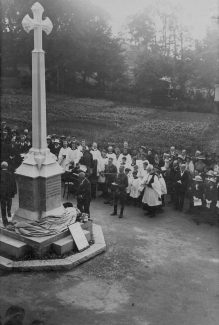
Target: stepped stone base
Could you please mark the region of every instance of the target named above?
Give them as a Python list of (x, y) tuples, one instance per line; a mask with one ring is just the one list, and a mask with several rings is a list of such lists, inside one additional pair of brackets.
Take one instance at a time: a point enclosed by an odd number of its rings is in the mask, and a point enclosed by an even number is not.
[(0, 224), (0, 239), (2, 235), (3, 236), (6, 236), (12, 239), (14, 239), (22, 242), (26, 244), (31, 248), (35, 255), (39, 257), (46, 253), (50, 248), (52, 244), (52, 243), (69, 235), (70, 234), (69, 230), (67, 230), (61, 233), (55, 235), (42, 237), (27, 237), (8, 230), (6, 229)]
[[(55, 242), (52, 245), (53, 250), (59, 255), (63, 255), (63, 254), (67, 253), (76, 248), (75, 242), (74, 241), (72, 237), (73, 236), (68, 236)], [(83, 230), (83, 231), (88, 242), (90, 242), (91, 238), (91, 235), (89, 231), (85, 230)]]
[(7, 236), (1, 234), (0, 237), (0, 254), (1, 252), (4, 256), (8, 256), (14, 258), (21, 258), (25, 256), (28, 252), (30, 249), (30, 247), (26, 244), (23, 242), (16, 239), (11, 238)]
[[(55, 254), (61, 255), (69, 252), (75, 248), (75, 244), (73, 239), (68, 229), (65, 231), (55, 235), (50, 236), (38, 237), (30, 237), (24, 236), (15, 232), (7, 230), (1, 223), (0, 226), (0, 252), (4, 257), (21, 258), (27, 253), (30, 252), (37, 257), (41, 257), (47, 253), (52, 249), (57, 253)], [(89, 222), (81, 224), (84, 233), (89, 243), (90, 239), (91, 241), (92, 224), (91, 220)]]
[(44, 260), (39, 260), (17, 261), (13, 261), (12, 259), (6, 258), (0, 255), (0, 269), (7, 270), (7, 271), (11, 270), (16, 271), (38, 271), (65, 270), (69, 270), (77, 266), (82, 263), (83, 263), (100, 254), (106, 250), (106, 245), (102, 231), (102, 227), (93, 223), (93, 234), (94, 244), (84, 251), (80, 253), (75, 254), (62, 259)]

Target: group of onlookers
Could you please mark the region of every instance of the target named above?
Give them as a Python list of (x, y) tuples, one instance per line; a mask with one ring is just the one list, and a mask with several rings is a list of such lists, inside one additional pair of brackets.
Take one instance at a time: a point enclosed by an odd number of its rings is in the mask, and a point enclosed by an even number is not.
[[(64, 173), (62, 177), (63, 182), (67, 182), (71, 180), (73, 184), (77, 184), (77, 174), (83, 173), (89, 182), (91, 189), (90, 193), (91, 197), (95, 198), (98, 190), (102, 192), (101, 196), (105, 198), (104, 203), (114, 205), (114, 210), (112, 214), (117, 215), (117, 203), (120, 202), (121, 207), (119, 216), (122, 218), (125, 204), (132, 204), (136, 206), (142, 206), (146, 209), (149, 216), (153, 216), (157, 213), (162, 212), (167, 200), (173, 203), (175, 209), (183, 211), (185, 198), (189, 201), (189, 211), (193, 213), (204, 211), (208, 213), (217, 214), (219, 210), (219, 155), (215, 153), (209, 154), (204, 154), (197, 150), (192, 156), (184, 149), (179, 151), (173, 146), (166, 152), (157, 152), (150, 148), (143, 146), (131, 148), (126, 140), (121, 147), (114, 144), (110, 144), (106, 146), (98, 145), (95, 141), (91, 144), (87, 144), (85, 140), (78, 141), (76, 137), (64, 136), (58, 136), (54, 134), (47, 137), (47, 145), (59, 164), (62, 166)], [(23, 157), (31, 147), (31, 137), (27, 129), (23, 131), (21, 136), (16, 130), (11, 130), (4, 122), (1, 132), (2, 154), (1, 161), (7, 161), (10, 171), (14, 171), (22, 161)]]

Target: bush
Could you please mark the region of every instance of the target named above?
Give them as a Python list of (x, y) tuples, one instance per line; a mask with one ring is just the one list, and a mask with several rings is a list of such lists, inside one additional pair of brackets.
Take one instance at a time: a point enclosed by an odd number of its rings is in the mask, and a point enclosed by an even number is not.
[(173, 107), (174, 110), (179, 111), (197, 112), (202, 113), (213, 113), (214, 111), (214, 104), (209, 102), (196, 103), (194, 102), (174, 102)]

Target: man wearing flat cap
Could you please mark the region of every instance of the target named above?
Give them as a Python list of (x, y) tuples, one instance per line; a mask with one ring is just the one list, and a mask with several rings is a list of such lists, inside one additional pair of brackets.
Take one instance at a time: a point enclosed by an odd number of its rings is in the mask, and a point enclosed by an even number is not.
[(11, 213), (12, 199), (15, 195), (17, 192), (15, 179), (13, 175), (8, 170), (8, 163), (4, 161), (1, 164), (1, 180), (0, 191), (1, 209), (2, 219), (4, 227), (5, 227), (9, 224), (7, 216), (11, 218)]

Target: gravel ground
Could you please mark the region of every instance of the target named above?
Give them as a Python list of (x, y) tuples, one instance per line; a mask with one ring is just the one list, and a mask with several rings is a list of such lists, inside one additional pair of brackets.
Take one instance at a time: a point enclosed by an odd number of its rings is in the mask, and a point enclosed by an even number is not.
[(124, 219), (109, 215), (113, 208), (103, 204), (102, 200), (98, 199), (92, 202), (92, 214), (94, 221), (102, 226), (107, 246), (107, 252), (68, 272), (30, 273), (0, 273), (0, 313), (3, 321), (6, 310), (12, 305), (23, 307), (25, 311), (24, 325), (30, 325), (34, 319), (40, 319), (47, 325), (85, 325), (89, 324), (110, 325), (218, 325), (219, 315), (218, 303), (219, 299), (219, 228), (204, 224), (196, 225), (187, 215), (173, 211), (171, 207), (167, 207), (164, 213), (153, 219), (145, 217), (141, 208), (127, 207)]

